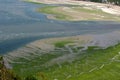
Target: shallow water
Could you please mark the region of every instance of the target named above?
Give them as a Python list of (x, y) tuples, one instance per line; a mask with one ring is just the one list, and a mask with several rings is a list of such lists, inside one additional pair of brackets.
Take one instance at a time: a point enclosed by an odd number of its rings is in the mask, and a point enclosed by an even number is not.
[(45, 15), (40, 13), (37, 13), (35, 9), (43, 6), (47, 6), (48, 5), (39, 4), (35, 4), (19, 1), (21, 0), (0, 0), (0, 54), (4, 54), (5, 53), (13, 50), (16, 49), (21, 46), (25, 45), (25, 44), (33, 41), (39, 39), (51, 37), (68, 36), (76, 35), (89, 34), (101, 34), (109, 32), (114, 32), (112, 31), (120, 30), (120, 25), (118, 22), (114, 22), (106, 21), (107, 22), (101, 21), (84, 21), (74, 22), (60, 21), (47, 19)]

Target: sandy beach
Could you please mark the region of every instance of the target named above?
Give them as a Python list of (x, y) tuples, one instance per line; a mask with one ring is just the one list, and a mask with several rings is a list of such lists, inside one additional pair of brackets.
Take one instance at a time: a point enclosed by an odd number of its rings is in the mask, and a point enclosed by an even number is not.
[(90, 7), (96, 8), (108, 13), (116, 15), (120, 15), (120, 7), (118, 6), (109, 4), (97, 3), (84, 1), (80, 1), (68, 0), (29, 0), (27, 1), (40, 3), (49, 4), (64, 4), (77, 5), (84, 5)]

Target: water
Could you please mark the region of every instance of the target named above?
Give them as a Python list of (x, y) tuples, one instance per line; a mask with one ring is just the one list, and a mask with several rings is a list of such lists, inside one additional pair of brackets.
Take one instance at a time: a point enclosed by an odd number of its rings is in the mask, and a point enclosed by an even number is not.
[(116, 30), (120, 30), (120, 25), (118, 22), (114, 22), (106, 21), (107, 22), (101, 21), (84, 21), (74, 22), (60, 21), (47, 19), (45, 15), (41, 13), (37, 13), (36, 10), (36, 8), (42, 7), (47, 5), (39, 4), (35, 4), (19, 1), (21, 0), (0, 0), (0, 54), (3, 54), (13, 50), (19, 48), (19, 47), (24, 45), (35, 40), (45, 38), (51, 37), (68, 36), (76, 35), (89, 34), (98, 34), (116, 31)]

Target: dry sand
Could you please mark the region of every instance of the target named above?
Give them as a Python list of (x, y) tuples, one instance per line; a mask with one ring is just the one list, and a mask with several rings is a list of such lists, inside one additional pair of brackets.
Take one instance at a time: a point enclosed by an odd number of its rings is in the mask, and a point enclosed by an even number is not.
[(84, 1), (80, 1), (70, 0), (30, 0), (28, 1), (41, 3), (48, 4), (65, 4), (78, 5), (83, 5), (95, 8), (100, 9), (105, 12), (116, 15), (120, 15), (120, 7), (118, 6), (107, 4), (97, 3)]

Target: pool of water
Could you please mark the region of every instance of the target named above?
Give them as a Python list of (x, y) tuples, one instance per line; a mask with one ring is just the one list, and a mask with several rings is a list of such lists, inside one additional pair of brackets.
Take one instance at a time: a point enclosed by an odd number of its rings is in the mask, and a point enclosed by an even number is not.
[(66, 36), (70, 36), (86, 34), (101, 34), (109, 32), (111, 32), (115, 31), (120, 30), (120, 23), (116, 22), (106, 21), (82, 21), (74, 22), (60, 21), (47, 19), (45, 15), (41, 13), (36, 12), (36, 8), (42, 7), (48, 5), (40, 4), (35, 4), (24, 2), (20, 0), (0, 0), (0, 54), (3, 54), (18, 48), (28, 43), (38, 39), (53, 37)]

